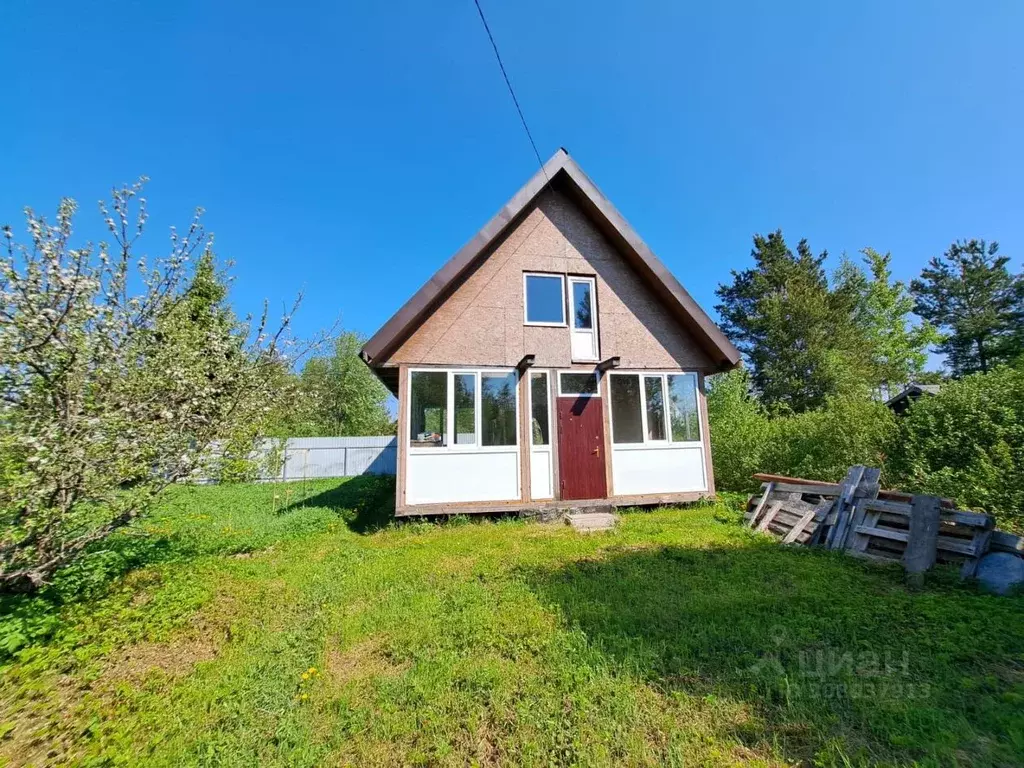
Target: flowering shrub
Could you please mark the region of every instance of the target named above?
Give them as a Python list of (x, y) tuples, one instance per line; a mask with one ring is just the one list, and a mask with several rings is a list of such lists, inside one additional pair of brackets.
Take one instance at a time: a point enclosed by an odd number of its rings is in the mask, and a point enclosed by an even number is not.
[[(90, 545), (133, 520), (165, 487), (197, 470), (217, 472), (201, 463), (234, 461), (247, 454), (279, 376), (271, 375), (285, 364), (287, 315), (275, 332), (268, 332), (267, 313), (258, 321), (239, 321), (224, 305), (226, 289), (215, 272), (211, 238), (202, 229), (199, 210), (183, 236), (172, 229), (169, 255), (153, 258), (134, 253), (148, 217), (140, 184), (115, 190), (109, 207), (99, 206), (113, 242), (72, 247), (74, 201), (62, 200), (54, 225), (27, 209), (28, 244), (18, 243), (10, 226), (3, 229), (6, 247), (0, 255), (0, 589), (33, 590)], [(208, 451), (215, 439), (235, 447), (234, 451)]]

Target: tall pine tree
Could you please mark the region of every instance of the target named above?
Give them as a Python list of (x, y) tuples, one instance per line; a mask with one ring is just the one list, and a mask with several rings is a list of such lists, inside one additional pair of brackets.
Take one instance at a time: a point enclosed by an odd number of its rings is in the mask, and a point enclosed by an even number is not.
[(911, 292), (915, 300), (915, 312), (939, 328), (944, 335), (937, 350), (946, 354), (948, 364), (955, 376), (988, 371), (996, 364), (1013, 360), (1024, 353), (1024, 273), (1014, 276), (1008, 268), (1009, 257), (999, 254), (999, 243), (973, 240), (954, 242), (942, 257), (933, 257), (918, 279), (912, 281)]
[(840, 270), (835, 288), (831, 288), (824, 266), (827, 251), (814, 256), (806, 240), (800, 240), (795, 253), (787, 246), (781, 230), (766, 236), (754, 235), (754, 268), (732, 273), (732, 284), (719, 286), (716, 293), (721, 301), (716, 307), (721, 316), (723, 328), (750, 363), (752, 381), (765, 405), (777, 412), (800, 412), (822, 406), (828, 396), (864, 386), (868, 357), (862, 330), (854, 318), (863, 296), (864, 276), (859, 270)]

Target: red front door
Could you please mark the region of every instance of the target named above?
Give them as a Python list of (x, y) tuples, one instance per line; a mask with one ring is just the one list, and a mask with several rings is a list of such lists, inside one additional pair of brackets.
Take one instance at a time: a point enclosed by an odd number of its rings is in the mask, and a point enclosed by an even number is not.
[(604, 424), (601, 397), (557, 397), (559, 465), (561, 500), (600, 499), (608, 497), (605, 469)]

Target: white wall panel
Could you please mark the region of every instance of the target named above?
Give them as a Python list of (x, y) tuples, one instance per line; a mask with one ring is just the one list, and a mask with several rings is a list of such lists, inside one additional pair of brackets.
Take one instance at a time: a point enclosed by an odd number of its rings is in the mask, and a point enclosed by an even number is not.
[(520, 498), (518, 454), (515, 450), (498, 452), (473, 451), (463, 453), (439, 450), (435, 453), (410, 453), (407, 460), (406, 473), (406, 503), (410, 505), (436, 503), (516, 500)]
[(535, 500), (553, 498), (552, 477), (552, 453), (550, 449), (542, 450), (534, 448), (531, 452), (531, 498)]
[(702, 445), (691, 446), (624, 448), (613, 447), (612, 464), (613, 491), (615, 496), (703, 491), (707, 489)]

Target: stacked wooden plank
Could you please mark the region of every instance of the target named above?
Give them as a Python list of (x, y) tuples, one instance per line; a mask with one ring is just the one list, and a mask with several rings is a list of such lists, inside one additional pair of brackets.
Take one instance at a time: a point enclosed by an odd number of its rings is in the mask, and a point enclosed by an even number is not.
[(934, 562), (960, 564), (964, 577), (973, 576), (979, 560), (990, 548), (1011, 551), (1024, 546), (1019, 538), (994, 531), (994, 519), (988, 514), (958, 510), (950, 500), (881, 490), (879, 484), (880, 470), (858, 465), (851, 468), (841, 484), (769, 475), (754, 475), (764, 481), (761, 492), (749, 498), (745, 520), (750, 527), (777, 535), (786, 543), (798, 543), (844, 551), (857, 556), (881, 561), (902, 562), (908, 571), (922, 572)]

